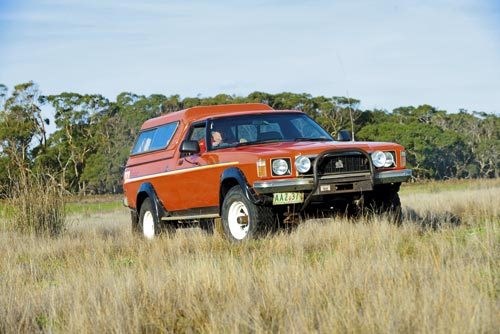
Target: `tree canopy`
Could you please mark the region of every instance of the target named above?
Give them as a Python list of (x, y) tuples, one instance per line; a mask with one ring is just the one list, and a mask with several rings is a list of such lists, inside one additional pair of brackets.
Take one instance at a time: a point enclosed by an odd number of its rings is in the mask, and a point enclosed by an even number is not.
[[(408, 166), (412, 168), (416, 179), (428, 179), (498, 177), (499, 167), (498, 155), (500, 148), (500, 118), (494, 114), (463, 110), (457, 113), (449, 113), (426, 104), (418, 106), (403, 106), (390, 111), (377, 109), (361, 111), (359, 99), (340, 96), (313, 96), (309, 94), (287, 92), (272, 94), (255, 91), (245, 97), (221, 94), (211, 97), (181, 97), (176, 94), (168, 96), (160, 94), (147, 96), (126, 92), (119, 94), (114, 102), (99, 94), (82, 94), (66, 92), (57, 95), (43, 96), (35, 82), (16, 85), (10, 93), (6, 86), (0, 84), (0, 193), (6, 193), (10, 184), (25, 170), (43, 170), (56, 180), (63, 189), (72, 193), (121, 193), (122, 167), (125, 163), (140, 127), (145, 120), (162, 114), (200, 105), (259, 102), (267, 104), (276, 109), (291, 109), (302, 110), (314, 119), (333, 135), (343, 128), (353, 131), (356, 140), (397, 142), (406, 147)], [(49, 135), (46, 130), (49, 120), (42, 117), (42, 108), (52, 109), (55, 131)]]

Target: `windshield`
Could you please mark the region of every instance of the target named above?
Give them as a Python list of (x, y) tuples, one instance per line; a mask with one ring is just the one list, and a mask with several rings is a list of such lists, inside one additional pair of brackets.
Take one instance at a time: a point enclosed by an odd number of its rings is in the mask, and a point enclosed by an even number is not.
[(213, 119), (209, 123), (209, 130), (210, 145), (209, 149), (215, 149), (271, 142), (298, 141), (330, 141), (334, 139), (313, 120), (305, 114), (296, 112), (285, 113), (279, 112), (274, 113), (266, 112), (268, 113), (237, 116)]

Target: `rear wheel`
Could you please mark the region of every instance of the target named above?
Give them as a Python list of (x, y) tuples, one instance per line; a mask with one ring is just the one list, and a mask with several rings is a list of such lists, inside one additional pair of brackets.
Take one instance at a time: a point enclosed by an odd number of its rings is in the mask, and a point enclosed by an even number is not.
[(155, 213), (154, 213), (151, 201), (148, 197), (143, 202), (140, 208), (138, 225), (136, 230), (141, 233), (144, 238), (148, 239), (153, 239), (159, 231), (158, 224)]
[(133, 219), (132, 221), (133, 231), (147, 239), (154, 239), (158, 235), (163, 233), (167, 233), (169, 235), (175, 233), (175, 227), (171, 224), (166, 224), (159, 220), (150, 198), (146, 198), (142, 203), (139, 212), (139, 216), (136, 224)]
[(222, 207), (222, 223), (225, 236), (232, 241), (241, 241), (258, 237), (270, 229), (273, 221), (273, 212), (271, 207), (255, 205), (245, 196), (240, 186), (233, 186), (229, 191), (224, 199)]

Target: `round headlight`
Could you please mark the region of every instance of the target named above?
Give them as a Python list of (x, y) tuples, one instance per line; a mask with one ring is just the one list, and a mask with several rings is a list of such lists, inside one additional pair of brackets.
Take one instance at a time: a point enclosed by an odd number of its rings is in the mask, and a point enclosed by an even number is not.
[(390, 167), (395, 166), (395, 162), (393, 154), (390, 152), (385, 152), (386, 160), (384, 167)]
[(304, 156), (298, 156), (295, 160), (295, 166), (298, 172), (301, 173), (305, 173), (309, 171), (311, 167), (311, 161), (308, 157)]
[(376, 151), (371, 154), (372, 161), (374, 166), (380, 168), (380, 167), (384, 167), (386, 162), (387, 158), (384, 152), (380, 151)]
[(284, 159), (277, 159), (272, 161), (272, 169), (274, 174), (277, 175), (284, 175), (288, 172), (289, 168), (289, 167), (287, 163)]

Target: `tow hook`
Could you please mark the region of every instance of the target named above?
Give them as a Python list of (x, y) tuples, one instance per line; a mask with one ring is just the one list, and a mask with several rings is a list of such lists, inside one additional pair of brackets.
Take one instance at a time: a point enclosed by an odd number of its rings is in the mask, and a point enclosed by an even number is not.
[(288, 211), (284, 213), (285, 219), (284, 217), (283, 223), (286, 224), (296, 224), (300, 223), (300, 217), (299, 213), (294, 210), (292, 210), (291, 212), (290, 207), (288, 207)]
[(361, 195), (359, 199), (354, 200), (354, 202), (355, 206), (359, 209), (363, 209), (364, 205), (364, 195)]

